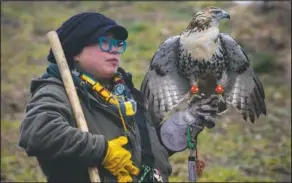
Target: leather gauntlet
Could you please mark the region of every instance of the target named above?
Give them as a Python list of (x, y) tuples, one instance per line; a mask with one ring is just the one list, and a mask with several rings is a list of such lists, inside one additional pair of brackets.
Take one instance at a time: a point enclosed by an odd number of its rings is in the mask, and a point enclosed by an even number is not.
[(198, 95), (199, 96), (195, 96), (194, 100), (190, 102), (188, 107), (185, 111), (181, 111), (173, 114), (169, 119), (162, 124), (160, 131), (161, 139), (164, 145), (170, 150), (175, 152), (179, 152), (184, 150), (187, 146), (187, 127), (190, 126), (193, 130), (195, 136), (199, 134), (203, 129), (205, 125), (208, 128), (213, 128), (215, 125), (215, 118), (217, 114), (218, 106), (218, 95), (212, 95), (208, 98), (204, 100), (202, 96)]

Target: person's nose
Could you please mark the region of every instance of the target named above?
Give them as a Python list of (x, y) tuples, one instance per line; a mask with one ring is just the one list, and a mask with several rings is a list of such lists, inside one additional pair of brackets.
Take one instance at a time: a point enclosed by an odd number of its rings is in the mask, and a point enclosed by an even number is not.
[(113, 46), (112, 47), (110, 51), (110, 53), (115, 54), (119, 54), (119, 51), (117, 47)]

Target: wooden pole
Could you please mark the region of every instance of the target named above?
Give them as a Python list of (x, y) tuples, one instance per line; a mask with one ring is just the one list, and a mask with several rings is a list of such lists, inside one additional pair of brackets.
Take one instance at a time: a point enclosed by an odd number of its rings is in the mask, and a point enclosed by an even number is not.
[[(88, 132), (88, 128), (80, 103), (74, 84), (68, 64), (66, 59), (58, 36), (56, 32), (55, 31), (51, 31), (47, 33), (51, 47), (61, 75), (69, 100), (73, 109), (74, 115), (77, 122), (77, 127), (81, 129), (82, 131), (87, 132)], [(89, 174), (91, 182), (100, 182), (100, 178), (96, 167), (90, 167), (89, 170)]]

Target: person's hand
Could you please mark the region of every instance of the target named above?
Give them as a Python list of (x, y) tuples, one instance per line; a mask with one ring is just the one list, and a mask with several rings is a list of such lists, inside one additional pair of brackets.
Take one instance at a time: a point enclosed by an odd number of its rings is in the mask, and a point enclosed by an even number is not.
[(217, 115), (218, 101), (218, 95), (213, 95), (207, 98), (206, 96), (200, 95), (195, 95), (189, 103), (189, 106), (185, 110), (175, 113), (170, 117), (161, 125), (160, 132), (160, 136), (163, 143), (165, 147), (167, 147), (170, 151), (175, 152), (183, 151), (187, 146), (187, 128), (189, 125), (192, 129), (192, 135), (197, 136), (204, 128), (204, 126), (211, 128), (215, 126), (215, 119)]
[(186, 118), (195, 118), (195, 120), (193, 119), (189, 119), (196, 122), (195, 123), (194, 125), (205, 126), (208, 128), (213, 128), (215, 125), (215, 119), (217, 115), (219, 98), (218, 95), (212, 95), (207, 98), (203, 95), (195, 95), (192, 100), (192, 101), (189, 102), (189, 106), (187, 110), (187, 114), (190, 114), (191, 116), (186, 115)]
[(128, 139), (124, 136), (119, 137), (108, 142), (108, 148), (103, 162), (104, 168), (108, 170), (113, 175), (117, 177), (118, 182), (131, 182), (132, 180), (131, 174), (137, 176), (139, 173), (139, 169), (133, 165), (133, 163), (131, 160), (131, 153), (124, 148), (121, 146), (123, 146), (128, 143)]

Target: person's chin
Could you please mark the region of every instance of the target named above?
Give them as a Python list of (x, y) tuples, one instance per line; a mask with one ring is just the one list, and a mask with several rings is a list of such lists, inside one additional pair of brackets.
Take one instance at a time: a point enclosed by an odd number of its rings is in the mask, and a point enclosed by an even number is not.
[(118, 68), (111, 68), (113, 69), (109, 69), (104, 75), (105, 77), (110, 78), (116, 73)]
[(118, 68), (118, 66), (111, 68), (110, 71), (111, 74), (115, 74), (117, 72)]

